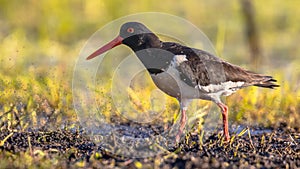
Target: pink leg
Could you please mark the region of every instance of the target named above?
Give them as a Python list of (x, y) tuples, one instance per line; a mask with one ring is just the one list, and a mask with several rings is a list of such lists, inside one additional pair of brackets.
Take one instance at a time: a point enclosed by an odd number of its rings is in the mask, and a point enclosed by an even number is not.
[(225, 138), (226, 141), (229, 141), (230, 137), (229, 135), (228, 124), (228, 108), (225, 104), (221, 103), (217, 103), (217, 104), (220, 108), (222, 112), (223, 124), (223, 134)]
[(176, 143), (179, 143), (181, 134), (183, 133), (183, 130), (185, 126), (187, 117), (186, 116), (186, 110), (184, 109), (183, 108), (181, 112), (182, 114), (180, 122), (180, 127), (178, 132), (176, 136)]

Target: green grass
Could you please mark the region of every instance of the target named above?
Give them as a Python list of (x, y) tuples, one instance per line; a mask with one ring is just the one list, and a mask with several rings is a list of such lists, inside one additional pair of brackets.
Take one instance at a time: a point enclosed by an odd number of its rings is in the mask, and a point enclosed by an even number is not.
[[(57, 124), (62, 124), (66, 121), (71, 120), (76, 120), (76, 115), (72, 103), (71, 83), (64, 81), (64, 76), (59, 75), (59, 69), (56, 74), (53, 72), (54, 79), (48, 77), (38, 76), (34, 72), (29, 75), (21, 75), (14, 77), (0, 74), (1, 85), (4, 90), (1, 95), (0, 102), (2, 106), (0, 113), (2, 123), (10, 119), (21, 115), (22, 119), (21, 128), (23, 129), (32, 125), (36, 127), (38, 118), (42, 114), (46, 116), (54, 116), (57, 120)], [(253, 125), (272, 126), (277, 125), (281, 122), (285, 122), (295, 128), (299, 123), (299, 113), (300, 92), (297, 88), (298, 83), (280, 83), (284, 82), (282, 74), (277, 73), (274, 77), (279, 80), (280, 87), (273, 90), (252, 87), (238, 91), (237, 93), (225, 99), (226, 104), (228, 104), (230, 112), (230, 121), (240, 123), (246, 125)], [(128, 89), (129, 98), (132, 105), (138, 112), (147, 112), (151, 107), (149, 99), (154, 87), (152, 83), (148, 88), (141, 90)], [(97, 86), (98, 89), (96, 99), (101, 111), (109, 120), (111, 116), (118, 114), (116, 107), (113, 106), (113, 101), (109, 95), (111, 89), (109, 83), (102, 86)], [(163, 122), (173, 121), (177, 114), (179, 107), (176, 100), (170, 97), (166, 96), (167, 100), (166, 102), (167, 106), (160, 118)], [(206, 101), (199, 101), (190, 106), (191, 114), (198, 111), (193, 106), (197, 108), (202, 107), (208, 107), (198, 114), (208, 111), (213, 104)], [(296, 73), (290, 78), (295, 79), (299, 77), (300, 73)], [(134, 118), (137, 117), (133, 112), (128, 114)], [(10, 110), (16, 114), (9, 113), (3, 114)], [(22, 109), (18, 108), (23, 105), (26, 106)], [(145, 113), (141, 116), (147, 116)], [(26, 124), (30, 121), (30, 125)], [(10, 124), (13, 126), (16, 124)]]

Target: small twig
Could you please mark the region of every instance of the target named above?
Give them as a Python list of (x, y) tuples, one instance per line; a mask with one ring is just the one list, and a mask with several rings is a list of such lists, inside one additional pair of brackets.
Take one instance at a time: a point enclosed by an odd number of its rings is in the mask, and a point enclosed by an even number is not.
[(230, 144), (230, 148), (231, 147), (234, 141), (236, 136), (234, 134), (232, 137), (231, 135), (229, 146)]
[(275, 151), (282, 157), (282, 155), (279, 150), (276, 149)]
[(133, 159), (130, 159), (126, 161), (122, 164), (125, 166), (127, 166), (133, 162)]
[(14, 107), (14, 105), (12, 105), (8, 111), (1, 115), (0, 114), (0, 119), (7, 114), (13, 111)]
[(203, 145), (204, 131), (203, 129), (200, 134), (199, 136), (198, 134), (199, 142), (199, 147), (202, 147)]
[(169, 152), (171, 151), (169, 151), (163, 147), (156, 143), (154, 143), (153, 146), (155, 146), (164, 152), (170, 153)]
[(234, 157), (236, 157), (238, 152), (238, 149), (240, 145), (240, 143), (238, 143), (235, 149), (234, 153)]
[(13, 111), (13, 113), (15, 117), (17, 122), (13, 127), (14, 128), (18, 126), (22, 127), (21, 126), (20, 124), (20, 120), (19, 116), (16, 111)]
[(28, 143), (29, 147), (30, 155), (33, 156), (33, 152), (31, 142), (31, 138), (32, 137), (28, 136)]
[(292, 141), (296, 146), (297, 144), (297, 143), (291, 135), (289, 133), (289, 136)]
[(176, 153), (172, 152), (171, 152), (163, 157), (165, 159), (169, 159), (167, 158), (173, 157), (174, 159), (178, 158), (178, 155)]
[(272, 141), (272, 139), (274, 135), (274, 132), (272, 132), (269, 138), (268, 143), (269, 145)]
[(14, 134), (12, 131), (11, 133), (2, 140), (1, 139), (0, 146), (0, 147), (4, 146), (5, 142)]
[(240, 137), (244, 135), (248, 130), (249, 133), (249, 128), (247, 127), (248, 128), (244, 128), (238, 135), (238, 137)]
[(256, 150), (252, 140), (250, 130), (248, 126), (247, 125), (248, 134), (249, 140), (250, 138), (250, 143), (255, 152), (256, 152)]
[(265, 135), (263, 134), (261, 138), (261, 140), (260, 144), (264, 146), (265, 145), (264, 141), (265, 143)]

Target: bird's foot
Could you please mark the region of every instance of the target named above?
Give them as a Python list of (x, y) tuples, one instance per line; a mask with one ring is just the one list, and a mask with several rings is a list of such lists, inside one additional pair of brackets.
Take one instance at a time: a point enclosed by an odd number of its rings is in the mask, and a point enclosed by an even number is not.
[(224, 138), (225, 143), (226, 142), (230, 142), (230, 137), (228, 133), (227, 133), (223, 136)]

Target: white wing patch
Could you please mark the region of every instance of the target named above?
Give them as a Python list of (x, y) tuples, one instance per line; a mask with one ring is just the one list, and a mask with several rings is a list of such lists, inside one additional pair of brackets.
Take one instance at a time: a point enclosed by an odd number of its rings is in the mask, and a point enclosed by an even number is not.
[(224, 82), (220, 84), (212, 84), (205, 86), (197, 85), (196, 88), (198, 88), (203, 91), (210, 93), (216, 93), (214, 92), (224, 91), (225, 93), (224, 92), (225, 96), (227, 91), (228, 93), (229, 91), (233, 92), (239, 88), (239, 87), (243, 86), (244, 82), (238, 82), (226, 81), (228, 82)]
[(186, 57), (186, 55), (175, 55), (172, 61), (175, 66), (179, 66), (180, 64), (181, 63), (185, 61), (188, 61)]

